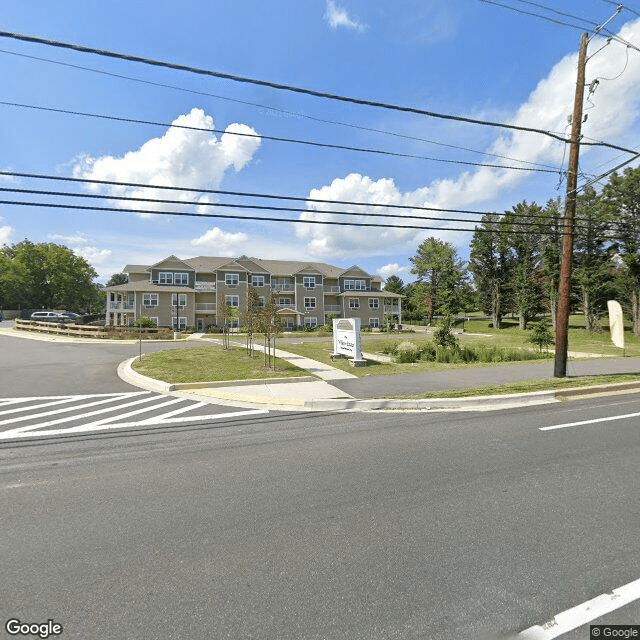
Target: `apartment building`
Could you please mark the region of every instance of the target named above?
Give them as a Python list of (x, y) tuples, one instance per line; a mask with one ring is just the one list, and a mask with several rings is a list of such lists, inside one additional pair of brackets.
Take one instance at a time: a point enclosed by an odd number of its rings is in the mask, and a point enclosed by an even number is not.
[(210, 326), (222, 326), (222, 319), (218, 313), (223, 303), (238, 311), (233, 323), (242, 325), (242, 317), (247, 309), (247, 294), (249, 287), (255, 288), (261, 301), (266, 302), (272, 293), (285, 329), (323, 325), (330, 316), (360, 318), (362, 326), (381, 327), (385, 316), (392, 315), (397, 323), (402, 323), (401, 295), (381, 290), (382, 280), (355, 266), (346, 269), (324, 263), (258, 259), (245, 256), (237, 258), (201, 256), (184, 260), (172, 255), (153, 265), (126, 265), (122, 271), (128, 275), (128, 284), (106, 287), (107, 297), (106, 324), (112, 326), (132, 324), (136, 319), (145, 316), (153, 318), (158, 326), (182, 329), (189, 326), (203, 332)]

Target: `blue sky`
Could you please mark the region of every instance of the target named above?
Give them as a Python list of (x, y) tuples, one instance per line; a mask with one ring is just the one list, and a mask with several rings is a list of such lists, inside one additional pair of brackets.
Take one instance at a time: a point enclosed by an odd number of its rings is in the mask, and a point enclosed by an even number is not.
[[(336, 102), (250, 85), (0, 38), (0, 101), (157, 122), (376, 149), (452, 161), (447, 162), (318, 148), (260, 139), (82, 117), (1, 105), (0, 168), (6, 171), (264, 193), (376, 203), (503, 211), (523, 200), (541, 203), (565, 194), (559, 171), (566, 163), (563, 145), (545, 137)], [(385, 0), (277, 0), (155, 1), (4, 0), (1, 29), (360, 98), (565, 133), (572, 106), (580, 31), (475, 0)], [(408, 281), (409, 260), (422, 240), (432, 234), (454, 244), (465, 258), (471, 233), (446, 231), (447, 226), (470, 226), (438, 220), (425, 223), (440, 230), (362, 228), (112, 212), (90, 212), (0, 204), (0, 243), (53, 241), (65, 244), (88, 259), (104, 280), (128, 263), (153, 263), (166, 256), (224, 255), (323, 261), (347, 267), (354, 264), (386, 277), (395, 272)], [(598, 38), (590, 43), (587, 81), (601, 80), (586, 106), (585, 136), (633, 148), (640, 146), (640, 51)], [(539, 3), (602, 24), (616, 9), (606, 0), (548, 0)], [(242, 215), (242, 210), (206, 207), (207, 202), (248, 202), (203, 192), (179, 196), (201, 204), (133, 205), (139, 207)], [(607, 27), (640, 47), (640, 3), (634, 0)], [(584, 147), (580, 166), (585, 175), (603, 173), (629, 155)], [(69, 184), (4, 177), (0, 187), (82, 191)], [(544, 165), (558, 170), (555, 174), (466, 166), (458, 161), (525, 166)], [(141, 190), (102, 187), (84, 191), (122, 197), (142, 196)], [(58, 197), (9, 194), (3, 199), (48, 202), (72, 202)], [(288, 213), (289, 218), (345, 219), (314, 211), (311, 203), (307, 213)], [(544, 12), (519, 0), (504, 1), (525, 11)], [(576, 19), (545, 12), (549, 17), (579, 25)], [(97, 203), (107, 206), (128, 206), (114, 200)], [(430, 215), (407, 208), (407, 214)], [(158, 190), (145, 197), (164, 197)]]

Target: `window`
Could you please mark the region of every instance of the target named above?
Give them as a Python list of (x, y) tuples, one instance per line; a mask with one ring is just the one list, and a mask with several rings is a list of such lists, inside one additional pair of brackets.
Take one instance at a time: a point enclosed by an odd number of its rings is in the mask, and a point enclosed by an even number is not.
[(143, 293), (143, 305), (146, 307), (158, 307), (158, 293)]
[(379, 320), (376, 316), (376, 318), (369, 318), (369, 326), (372, 327), (378, 328), (379, 326)]
[(186, 307), (187, 302), (186, 301), (186, 294), (174, 294), (176, 293), (172, 294), (172, 301), (171, 303), (174, 308), (176, 305), (176, 300), (178, 303), (178, 307), (182, 308)]
[(266, 303), (266, 299), (265, 296), (259, 296), (258, 299), (258, 306), (260, 307), (264, 307)]
[(316, 284), (316, 280), (315, 276), (304, 276), (303, 279), (303, 283), (304, 287), (308, 289), (315, 288)]
[(317, 317), (305, 317), (304, 320), (304, 326), (315, 327), (317, 326)]
[(173, 273), (171, 272), (159, 272), (158, 281), (159, 284), (173, 284)]
[(370, 309), (379, 309), (379, 299), (377, 298), (369, 298), (368, 304)]
[(278, 306), (284, 307), (291, 306), (292, 304), (292, 299), (289, 297), (280, 297), (278, 300)]
[(234, 308), (238, 308), (239, 306), (239, 296), (233, 295), (228, 295), (226, 296), (225, 297), (225, 303), (229, 306)]
[(178, 272), (173, 274), (174, 278), (174, 284), (179, 285), (188, 285), (189, 283), (189, 274), (185, 272)]
[(265, 286), (265, 276), (261, 275), (252, 275), (251, 278), (251, 285), (255, 287), (260, 287)]
[(312, 309), (316, 308), (316, 298), (314, 297), (305, 297), (304, 300), (304, 305), (305, 309)]
[(237, 273), (229, 273), (225, 274), (225, 285), (230, 286), (237, 286), (239, 283), (239, 274)]
[(352, 309), (359, 309), (360, 307), (360, 300), (357, 298), (350, 298), (349, 301), (349, 308)]
[(345, 290), (366, 290), (366, 281), (363, 279), (345, 279), (344, 286)]
[[(177, 330), (181, 330), (186, 329), (187, 323), (187, 318), (185, 317), (179, 317), (178, 319), (178, 323)], [(176, 328), (176, 319), (174, 316), (172, 319), (172, 326), (175, 331)]]

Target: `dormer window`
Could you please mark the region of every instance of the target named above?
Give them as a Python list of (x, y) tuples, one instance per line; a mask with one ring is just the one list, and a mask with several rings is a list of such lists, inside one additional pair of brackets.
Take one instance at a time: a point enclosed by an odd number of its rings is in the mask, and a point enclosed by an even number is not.
[(183, 285), (187, 286), (189, 282), (189, 277), (188, 273), (184, 272), (178, 272), (174, 273), (174, 284), (177, 285)]
[(159, 272), (158, 277), (158, 283), (161, 284), (173, 284), (173, 272)]
[(226, 273), (225, 276), (225, 285), (228, 286), (237, 286), (239, 283), (239, 274), (237, 273)]
[(308, 289), (315, 288), (316, 284), (316, 280), (315, 276), (304, 276), (303, 279), (303, 286)]

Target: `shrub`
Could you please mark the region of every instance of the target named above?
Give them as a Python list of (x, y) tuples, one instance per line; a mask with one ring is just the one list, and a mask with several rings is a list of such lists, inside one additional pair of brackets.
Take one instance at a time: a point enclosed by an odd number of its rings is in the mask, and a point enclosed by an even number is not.
[(538, 347), (541, 352), (544, 348), (554, 344), (555, 340), (549, 321), (545, 318), (531, 325), (532, 332), (531, 336), (527, 340), (527, 341), (538, 346)]
[(458, 346), (458, 342), (452, 332), (453, 326), (453, 319), (449, 316), (445, 316), (437, 325), (433, 337), (434, 342), (441, 347), (446, 347), (452, 349), (456, 348)]
[(157, 326), (156, 321), (150, 317), (143, 316), (134, 321), (134, 326), (144, 328), (156, 328)]
[(401, 363), (416, 363), (420, 358), (421, 354), (421, 350), (419, 346), (408, 341), (404, 341), (397, 345), (396, 350), (396, 362)]

